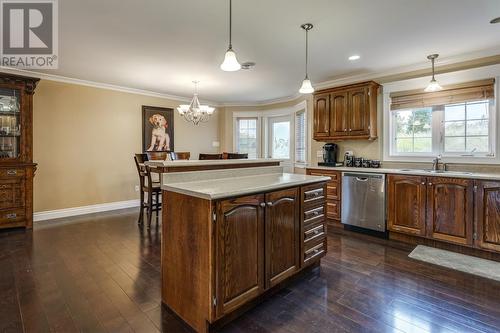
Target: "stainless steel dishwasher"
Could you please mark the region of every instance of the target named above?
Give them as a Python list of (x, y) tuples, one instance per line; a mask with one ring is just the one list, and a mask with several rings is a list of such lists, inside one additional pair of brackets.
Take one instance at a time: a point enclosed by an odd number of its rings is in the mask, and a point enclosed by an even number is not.
[(385, 174), (345, 172), (342, 175), (342, 195), (341, 222), (346, 225), (350, 225), (358, 227), (382, 232), (386, 232), (385, 213)]

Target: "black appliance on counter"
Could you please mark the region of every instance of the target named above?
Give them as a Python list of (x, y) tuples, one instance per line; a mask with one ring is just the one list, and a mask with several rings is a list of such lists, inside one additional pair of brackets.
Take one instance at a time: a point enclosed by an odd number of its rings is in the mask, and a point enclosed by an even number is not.
[(337, 166), (341, 166), (343, 164), (338, 162), (338, 147), (336, 144), (332, 143), (328, 143), (323, 146), (323, 162), (319, 162), (318, 165), (321, 166), (329, 166), (333, 167)]

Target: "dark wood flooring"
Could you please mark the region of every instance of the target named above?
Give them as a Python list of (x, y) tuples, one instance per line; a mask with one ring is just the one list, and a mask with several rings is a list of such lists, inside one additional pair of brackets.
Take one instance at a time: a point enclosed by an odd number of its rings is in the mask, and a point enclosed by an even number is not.
[[(38, 224), (34, 232), (12, 231), (0, 233), (0, 332), (188, 332), (186, 327), (160, 306), (160, 231), (153, 228), (150, 232), (136, 226), (137, 213), (134, 209), (67, 219), (63, 222)], [(222, 332), (276, 332), (291, 333), (314, 332), (500, 332), (500, 283), (422, 263), (408, 258), (408, 251), (390, 247), (384, 244), (345, 235), (329, 237), (329, 251), (319, 269), (309, 273), (224, 328)]]

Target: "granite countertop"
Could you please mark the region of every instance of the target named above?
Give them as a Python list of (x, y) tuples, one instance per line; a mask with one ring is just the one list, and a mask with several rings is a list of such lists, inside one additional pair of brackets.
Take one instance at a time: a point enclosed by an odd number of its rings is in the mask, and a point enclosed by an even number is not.
[(330, 177), (316, 176), (311, 176), (300, 174), (283, 173), (283, 167), (261, 167), (259, 168), (233, 169), (193, 172), (167, 173), (162, 174), (162, 189), (165, 190), (188, 195), (209, 200), (214, 200), (237, 196), (266, 192), (291, 187), (305, 185), (330, 180)]
[(455, 178), (473, 179), (488, 180), (500, 180), (500, 173), (490, 173), (468, 172), (455, 171), (439, 172), (431, 172), (427, 170), (411, 168), (412, 167), (406, 168), (395, 169), (387, 168), (367, 168), (345, 167), (333, 167), (319, 166), (309, 166), (306, 168), (310, 169), (327, 170), (345, 172), (368, 173), (397, 174), (409, 175), (424, 176), (446, 177)]
[(145, 162), (146, 165), (154, 166), (173, 167), (192, 166), (215, 165), (247, 164), (264, 163), (275, 162), (279, 162), (283, 161), (279, 159), (263, 158), (256, 159), (231, 159), (209, 160), (157, 160), (153, 160)]

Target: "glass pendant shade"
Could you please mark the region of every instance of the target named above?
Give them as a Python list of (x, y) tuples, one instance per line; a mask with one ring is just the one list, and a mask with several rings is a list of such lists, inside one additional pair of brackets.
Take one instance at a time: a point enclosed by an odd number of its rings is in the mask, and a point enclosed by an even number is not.
[(442, 88), (437, 81), (433, 78), (425, 89), (424, 91), (427, 92), (434, 92), (442, 90)]
[(237, 71), (241, 69), (241, 66), (236, 57), (236, 55), (232, 48), (229, 48), (225, 54), (225, 57), (223, 62), (220, 66), (220, 68), (224, 71)]
[(299, 89), (299, 93), (304, 94), (309, 94), (314, 92), (314, 88), (313, 88), (310, 80), (307, 77), (303, 80), (301, 88)]

